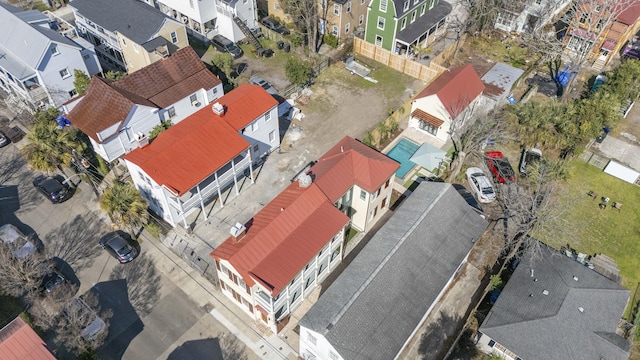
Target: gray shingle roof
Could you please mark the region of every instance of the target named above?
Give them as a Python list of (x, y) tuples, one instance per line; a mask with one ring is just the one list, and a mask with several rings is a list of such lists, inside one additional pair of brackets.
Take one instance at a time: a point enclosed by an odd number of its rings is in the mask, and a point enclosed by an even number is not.
[(424, 182), (404, 202), (321, 297), (300, 321), (300, 325), (322, 334), (345, 360), (366, 359), (393, 359), (407, 340), (473, 246), (472, 239), (478, 239), (487, 227), (487, 222), (474, 211), (450, 184), (429, 182)]
[(15, 77), (21, 80), (34, 75), (37, 68), (45, 53), (50, 47), (52, 42), (64, 44), (79, 47), (71, 41), (63, 36), (52, 30), (38, 25), (31, 25), (23, 20), (35, 20), (32, 12), (28, 11), (26, 16), (22, 10), (7, 4), (0, 3), (0, 55), (0, 66), (8, 71)]
[(167, 19), (173, 20), (158, 10), (140, 1), (134, 0), (73, 0), (68, 4), (76, 9), (81, 14), (95, 23), (113, 32), (117, 31), (138, 44), (142, 44), (154, 38), (157, 33), (163, 24)]
[[(479, 330), (523, 359), (563, 359), (606, 360), (627, 359), (629, 355), (629, 343), (614, 332), (629, 299), (629, 291), (614, 282), (579, 263), (549, 248), (544, 247), (541, 258), (532, 264), (524, 259), (516, 269)], [(544, 289), (548, 291), (548, 295), (543, 294)]]
[(399, 40), (410, 44), (415, 41), (421, 36), (451, 13), (452, 9), (452, 5), (444, 0), (440, 0), (433, 8), (429, 10), (422, 16), (418, 17), (414, 23), (410, 24), (403, 30), (398, 33), (396, 37)]

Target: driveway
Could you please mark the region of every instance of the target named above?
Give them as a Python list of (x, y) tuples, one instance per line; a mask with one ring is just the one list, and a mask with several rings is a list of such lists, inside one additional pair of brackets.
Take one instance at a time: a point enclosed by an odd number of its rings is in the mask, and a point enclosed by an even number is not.
[[(80, 283), (79, 295), (90, 290), (96, 294), (103, 309), (110, 309), (113, 313), (110, 322), (109, 333), (105, 344), (99, 351), (100, 358), (108, 359), (205, 358), (222, 358), (228, 351), (226, 344), (231, 344), (233, 353), (244, 359), (251, 359), (255, 356), (252, 352), (247, 357), (246, 350), (225, 327), (212, 316), (207, 315), (208, 310), (195, 303), (191, 295), (181, 289), (188, 283), (183, 279), (169, 276), (174, 269), (166, 271), (168, 259), (153, 252), (157, 249), (144, 238), (140, 238), (141, 255), (130, 263), (122, 265), (98, 246), (98, 237), (112, 229), (106, 214), (99, 209), (99, 202), (88, 184), (80, 183), (76, 191), (70, 199), (61, 204), (52, 204), (32, 186), (31, 181), (37, 174), (29, 169), (15, 143), (0, 149), (0, 224), (10, 223), (15, 225), (26, 234), (34, 234), (42, 243), (47, 254), (62, 260), (67, 265), (63, 270), (64, 274)], [(207, 354), (203, 357), (203, 345), (207, 345)]]

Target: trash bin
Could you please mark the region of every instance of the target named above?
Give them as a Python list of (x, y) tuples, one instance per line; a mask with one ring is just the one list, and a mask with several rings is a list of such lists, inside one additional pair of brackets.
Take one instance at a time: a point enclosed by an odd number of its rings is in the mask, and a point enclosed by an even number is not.
[(284, 48), (284, 41), (278, 41), (277, 43), (277, 47), (280, 51), (281, 50)]
[(290, 43), (285, 43), (284, 46), (284, 51), (287, 53), (289, 53), (291, 49), (291, 47)]
[(262, 48), (261, 48), (257, 50), (257, 54), (260, 58), (261, 57), (264, 55), (265, 50)]

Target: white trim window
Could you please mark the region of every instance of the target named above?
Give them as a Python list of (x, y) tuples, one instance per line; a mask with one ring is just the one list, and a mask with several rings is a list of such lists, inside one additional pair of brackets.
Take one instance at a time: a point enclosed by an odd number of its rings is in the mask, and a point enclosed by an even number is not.
[(346, 5), (346, 13), (350, 13), (351, 11), (351, 2), (348, 2)]
[(359, 17), (359, 21), (358, 19), (359, 25), (362, 25), (364, 22), (364, 14), (361, 14)]
[(177, 33), (176, 31), (172, 31), (170, 34), (171, 40), (173, 44), (179, 43), (178, 42), (178, 38)]
[(70, 72), (69, 72), (68, 68), (64, 68), (60, 70), (59, 73), (62, 79), (65, 79), (71, 76)]
[(275, 140), (275, 130), (274, 130), (269, 133), (269, 142), (274, 142)]
[(375, 45), (381, 47), (383, 42), (383, 37), (379, 35), (376, 35), (375, 40)]
[(408, 0), (404, 2), (404, 5), (403, 10), (406, 11), (409, 9), (409, 4), (410, 4), (409, 0)]
[(383, 17), (379, 16), (378, 19), (377, 24), (377, 28), (381, 30), (384, 30), (385, 26), (385, 21), (387, 20)]
[(416, 11), (414, 11), (411, 16), (411, 23), (413, 23), (415, 21), (416, 17)]
[(259, 126), (258, 121), (256, 121), (252, 123), (252, 132), (256, 132), (259, 128)]
[(407, 18), (405, 17), (404, 17), (401, 22), (401, 30), (405, 29), (406, 27)]
[(346, 23), (348, 24), (345, 24), (345, 33), (349, 33), (350, 29), (350, 23)]
[(423, 4), (421, 8), (420, 15), (421, 16), (423, 16), (425, 14), (426, 8), (426, 4)]
[(385, 13), (387, 12), (388, 0), (380, 0), (379, 9), (380, 11)]
[(334, 15), (339, 15), (340, 13), (340, 5), (338, 4), (334, 4), (334, 11), (333, 9)]
[(332, 35), (337, 37), (339, 33), (339, 29), (337, 25), (333, 25), (332, 30)]
[(54, 44), (51, 48), (50, 51), (51, 49), (51, 54), (55, 56), (56, 55), (60, 54), (59, 50), (57, 46), (57, 45)]
[(265, 114), (265, 122), (269, 122), (271, 119), (271, 113), (270, 111), (266, 113)]

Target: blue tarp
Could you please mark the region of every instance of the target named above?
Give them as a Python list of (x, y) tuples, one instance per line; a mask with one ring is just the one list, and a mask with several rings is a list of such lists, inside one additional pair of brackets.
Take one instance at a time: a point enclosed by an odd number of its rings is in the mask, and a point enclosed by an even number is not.
[(68, 126), (71, 124), (69, 120), (62, 115), (55, 119), (59, 126), (62, 127)]

